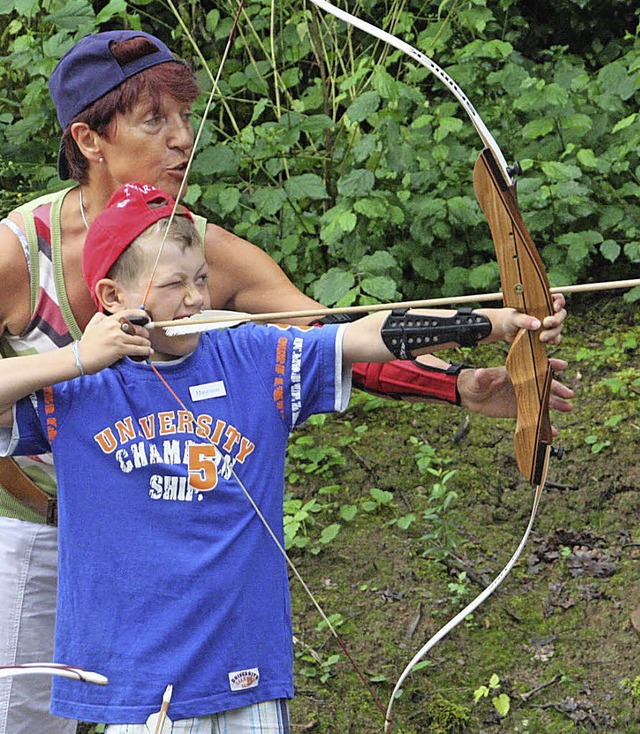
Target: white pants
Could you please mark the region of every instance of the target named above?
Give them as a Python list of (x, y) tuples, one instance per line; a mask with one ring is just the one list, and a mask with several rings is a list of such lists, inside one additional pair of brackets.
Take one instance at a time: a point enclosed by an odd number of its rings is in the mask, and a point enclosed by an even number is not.
[[(57, 572), (57, 529), (53, 527), (9, 518), (0, 517), (0, 665), (13, 665), (32, 662), (52, 662), (53, 649)], [(76, 722), (49, 715), (51, 679), (43, 674), (0, 679), (0, 734), (76, 734)]]
[[(208, 716), (178, 720), (169, 724), (165, 723), (162, 734), (290, 734), (288, 703), (284, 698), (265, 702)], [(113, 724), (106, 727), (105, 734), (149, 734), (150, 731), (145, 724)]]

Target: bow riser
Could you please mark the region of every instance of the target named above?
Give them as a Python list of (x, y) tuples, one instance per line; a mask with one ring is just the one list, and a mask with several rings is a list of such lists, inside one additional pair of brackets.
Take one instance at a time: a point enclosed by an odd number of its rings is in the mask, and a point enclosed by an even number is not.
[[(541, 320), (554, 313), (549, 284), (542, 261), (518, 208), (514, 185), (506, 182), (490, 151), (485, 149), (479, 156), (474, 169), (474, 187), (479, 203), (488, 222), (495, 246), (500, 272), (504, 304)], [(539, 331), (522, 330), (518, 333), (510, 349), (506, 363), (517, 397), (517, 423), (514, 439), (518, 466), (524, 477), (536, 485), (543, 483), (551, 448), (552, 434), (548, 411), (548, 404), (553, 375), (544, 346), (539, 340)]]

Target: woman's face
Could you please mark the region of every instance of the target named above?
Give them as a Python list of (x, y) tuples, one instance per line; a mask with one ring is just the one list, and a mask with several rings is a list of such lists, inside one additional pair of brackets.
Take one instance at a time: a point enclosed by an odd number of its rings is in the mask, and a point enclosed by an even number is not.
[(180, 101), (165, 93), (157, 106), (148, 98), (140, 100), (130, 112), (116, 115), (110, 126), (108, 138), (101, 138), (103, 164), (112, 181), (114, 191), (122, 185), (131, 181), (151, 184), (176, 198), (185, 173), (187, 162), (192, 150), (194, 137), (191, 122), (191, 106)]

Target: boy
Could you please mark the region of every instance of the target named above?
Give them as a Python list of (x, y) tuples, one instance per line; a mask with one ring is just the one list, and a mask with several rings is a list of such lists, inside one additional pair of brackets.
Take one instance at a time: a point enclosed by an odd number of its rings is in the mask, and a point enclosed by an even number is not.
[[(314, 328), (247, 325), (233, 329), (168, 337), (162, 330), (133, 327), (129, 319), (140, 315), (140, 303), (159, 321), (187, 317), (209, 307), (207, 265), (190, 213), (180, 208), (161, 246), (174, 202), (150, 185), (128, 184), (115, 193), (104, 212), (90, 225), (83, 254), (83, 273), (99, 311), (79, 342), (53, 352), (0, 361), (0, 447), (5, 454), (35, 454), (53, 450), (59, 480), (60, 574), (56, 636), (56, 660), (102, 672), (111, 682), (103, 689), (61, 679), (54, 681), (52, 712), (58, 716), (111, 723), (106, 732), (143, 733), (145, 719), (157, 709), (167, 684), (174, 685), (170, 716), (193, 732), (209, 732), (217, 716), (235, 719), (224, 731), (288, 732), (287, 699), (293, 696), (291, 625), (286, 561), (264, 527), (272, 527), (281, 544), (285, 449), (290, 431), (313, 413), (343, 410), (349, 399), (351, 362), (408, 358), (461, 341), (470, 345), (482, 338), (511, 338), (519, 328), (539, 329), (538, 320), (503, 308), (451, 316), (451, 312), (377, 313), (352, 323)], [(421, 347), (443, 332), (436, 347)]]

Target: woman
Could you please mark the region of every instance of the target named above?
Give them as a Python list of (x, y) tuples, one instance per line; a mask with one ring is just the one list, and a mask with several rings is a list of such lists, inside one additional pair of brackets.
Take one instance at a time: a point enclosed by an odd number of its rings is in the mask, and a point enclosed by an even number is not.
[[(96, 311), (81, 274), (81, 255), (88, 225), (104, 209), (114, 191), (129, 180), (141, 180), (177, 196), (194, 140), (190, 121), (191, 105), (199, 92), (191, 73), (157, 38), (138, 31), (116, 31), (86, 37), (70, 50), (53, 72), (49, 86), (64, 134), (57, 166), (62, 179), (73, 178), (78, 185), (33, 202), (11, 213), (0, 225), (0, 323), (3, 355), (10, 356), (62, 347), (77, 338)], [(11, 492), (24, 481), (15, 475), (2, 481), (0, 502), (0, 665), (52, 659), (56, 566), (56, 529)], [(201, 221), (209, 266), (212, 307), (257, 312), (311, 308), (317, 304), (299, 291), (264, 252), (221, 228)], [(445, 362), (434, 361), (445, 372), (427, 372), (415, 365), (393, 367), (390, 379), (376, 370), (360, 370), (371, 388), (383, 390), (392, 382), (399, 384), (396, 393), (458, 402), (489, 415), (514, 415), (513, 392), (504, 370), (448, 370)], [(76, 724), (48, 715), (49, 685), (44, 678), (24, 677), (0, 686), (0, 734), (23, 734), (39, 731), (61, 734), (73, 734)], [(53, 466), (41, 457), (26, 462), (25, 470), (48, 495), (55, 495)], [(546, 319), (542, 340), (557, 343), (565, 316), (563, 297), (557, 297), (555, 316)], [(571, 391), (555, 382), (551, 407), (568, 411)]]

